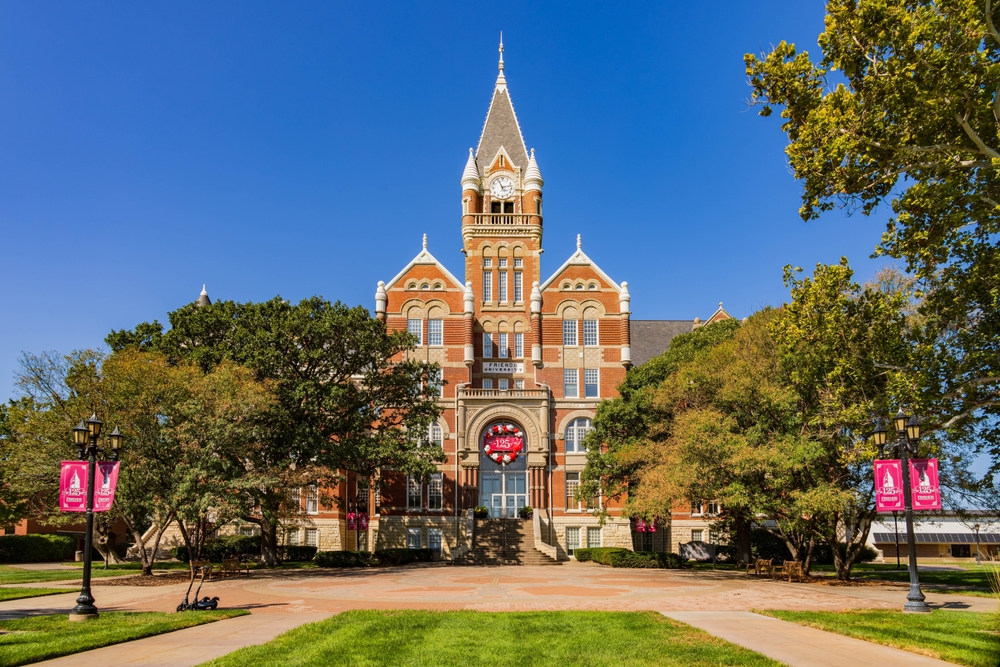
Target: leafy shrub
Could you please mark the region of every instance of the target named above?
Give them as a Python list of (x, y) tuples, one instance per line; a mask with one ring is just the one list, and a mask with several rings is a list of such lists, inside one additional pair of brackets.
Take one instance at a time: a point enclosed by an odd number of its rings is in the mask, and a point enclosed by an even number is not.
[(373, 554), (366, 552), (338, 551), (318, 551), (315, 556), (314, 559), (318, 567), (332, 568), (343, 567), (359, 567), (374, 566), (378, 565), (378, 560)]
[(48, 534), (34, 534), (30, 535), (10, 535), (0, 536), (0, 563), (55, 562), (73, 559), (76, 549), (76, 540), (68, 536), (64, 536)]
[(434, 552), (429, 549), (415, 549), (395, 548), (397, 549), (376, 550), (375, 555), (381, 566), (403, 565), (413, 562), (428, 562), (432, 561)]
[(636, 552), (620, 547), (599, 547), (601, 548), (580, 549), (574, 550), (574, 555), (578, 561), (591, 561), (612, 567), (623, 568), (655, 568), (678, 569), (683, 567), (683, 562), (677, 554), (671, 553), (649, 552)]
[(525, 506), (520, 508), (518, 512), (520, 518), (525, 519), (531, 519), (533, 515), (533, 509), (529, 506)]
[(282, 561), (293, 562), (301, 562), (313, 560), (317, 552), (317, 547), (313, 546), (294, 546), (290, 545), (279, 549), (279, 557)]
[(388, 549), (375, 551), (374, 553), (342, 551), (326, 551), (316, 553), (315, 562), (320, 567), (366, 567), (402, 565), (413, 562), (428, 562), (432, 560), (434, 552), (429, 549)]
[(489, 517), (489, 508), (481, 505), (474, 508), (473, 513), (475, 518), (483, 519)]

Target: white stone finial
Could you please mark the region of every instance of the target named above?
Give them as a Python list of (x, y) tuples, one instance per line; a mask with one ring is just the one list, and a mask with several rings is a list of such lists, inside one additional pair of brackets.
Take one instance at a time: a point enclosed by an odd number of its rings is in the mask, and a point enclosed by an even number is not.
[(628, 287), (628, 283), (623, 281), (620, 286), (621, 290), (619, 295), (620, 313), (625, 314), (630, 313), (630, 299), (631, 299)]
[(207, 297), (207, 285), (203, 283), (203, 287), (201, 292), (200, 295), (206, 295)]
[(499, 70), (502, 74), (504, 67), (503, 55), (504, 49), (502, 39), (502, 29), (500, 33), (499, 56)]
[(376, 306), (376, 313), (382, 314), (386, 312), (387, 298), (384, 281), (378, 281), (376, 295), (375, 294)]
[(424, 232), (423, 237), (422, 244), (423, 250), (427, 250), (428, 241), (427, 240), (427, 234), (425, 233)]
[(578, 233), (577, 238), (577, 249), (578, 251), (582, 249), (582, 235)]
[(503, 53), (504, 49), (502, 39), (502, 30), (501, 33), (499, 51), (498, 75), (496, 83), (496, 90), (504, 90), (506, 86), (505, 76), (504, 75), (504, 66)]
[(723, 309), (723, 303), (721, 300), (719, 303), (719, 309)]

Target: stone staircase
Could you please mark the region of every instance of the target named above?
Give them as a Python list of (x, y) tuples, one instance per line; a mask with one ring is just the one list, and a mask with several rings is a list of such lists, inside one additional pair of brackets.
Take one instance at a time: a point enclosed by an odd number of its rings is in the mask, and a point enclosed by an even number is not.
[(535, 548), (535, 544), (532, 521), (519, 519), (475, 519), (473, 549), (455, 562), (460, 565), (556, 565), (560, 563)]

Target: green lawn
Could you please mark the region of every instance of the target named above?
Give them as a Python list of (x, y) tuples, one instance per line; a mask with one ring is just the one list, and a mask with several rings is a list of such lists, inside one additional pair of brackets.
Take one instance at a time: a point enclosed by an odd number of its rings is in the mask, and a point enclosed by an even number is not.
[(74, 592), (78, 589), (62, 588), (14, 588), (0, 587), (0, 601), (12, 600), (42, 596), (64, 593)]
[(290, 631), (265, 644), (244, 648), (205, 664), (214, 667), (246, 667), (280, 665), (311, 666), (346, 665), (362, 667), (431, 665), (439, 667), (475, 665), (480, 666), (535, 667), (575, 665), (621, 667), (646, 666), (705, 667), (712, 665), (781, 667), (779, 663), (652, 612), (525, 612), (495, 613), (464, 611), (436, 612), (407, 610), (403, 611), (350, 611), (317, 623), (309, 624)]
[[(0, 585), (11, 584), (43, 582), (82, 579), (82, 572), (78, 570), (26, 570), (0, 564)], [(104, 570), (95, 567), (92, 571), (92, 577), (121, 576), (126, 573), (119, 570)]]
[(175, 614), (114, 612), (102, 613), (97, 620), (81, 622), (69, 622), (66, 616), (42, 616), (4, 621), (0, 621), (0, 630), (10, 634), (0, 634), (0, 667), (12, 667), (159, 634), (218, 620), (248, 614), (247, 610), (225, 610), (223, 611), (189, 612)]
[[(962, 564), (963, 570), (935, 571), (918, 570), (921, 584), (939, 584), (958, 587), (966, 590), (942, 591), (947, 592), (976, 594), (975, 589), (981, 589), (982, 594), (990, 595), (989, 569), (997, 569), (997, 565), (969, 566)], [(909, 574), (904, 561), (902, 569), (897, 570), (894, 564), (860, 564), (853, 567), (851, 577), (857, 580), (878, 580), (898, 582), (909, 582)], [(833, 566), (814, 566), (812, 570), (814, 574), (833, 572)]]
[(880, 644), (886, 645), (972, 667), (996, 667), (1000, 661), (1000, 637), (995, 632), (1000, 629), (996, 616), (992, 614), (960, 611), (935, 610), (925, 614), (905, 614), (900, 611), (873, 610), (838, 612), (762, 611), (758, 613)]

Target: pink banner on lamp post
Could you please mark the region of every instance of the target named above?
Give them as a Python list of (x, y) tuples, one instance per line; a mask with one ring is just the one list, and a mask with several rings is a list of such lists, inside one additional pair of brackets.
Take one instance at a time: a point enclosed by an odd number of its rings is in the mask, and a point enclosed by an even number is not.
[[(88, 469), (88, 463), (77, 461), (63, 461), (61, 465), (59, 505), (60, 511), (69, 512), (86, 512), (86, 493)], [(108, 512), (113, 504), (119, 468), (119, 462), (98, 462), (96, 471), (94, 491), (94, 512)]]
[(937, 459), (911, 459), (910, 464), (910, 473), (912, 504), (914, 510), (938, 510), (942, 509), (941, 495), (939, 483)]
[(876, 500), (876, 508), (878, 513), (888, 513), (904, 510), (904, 488), (902, 478), (902, 464), (900, 460), (875, 460), (874, 465)]

